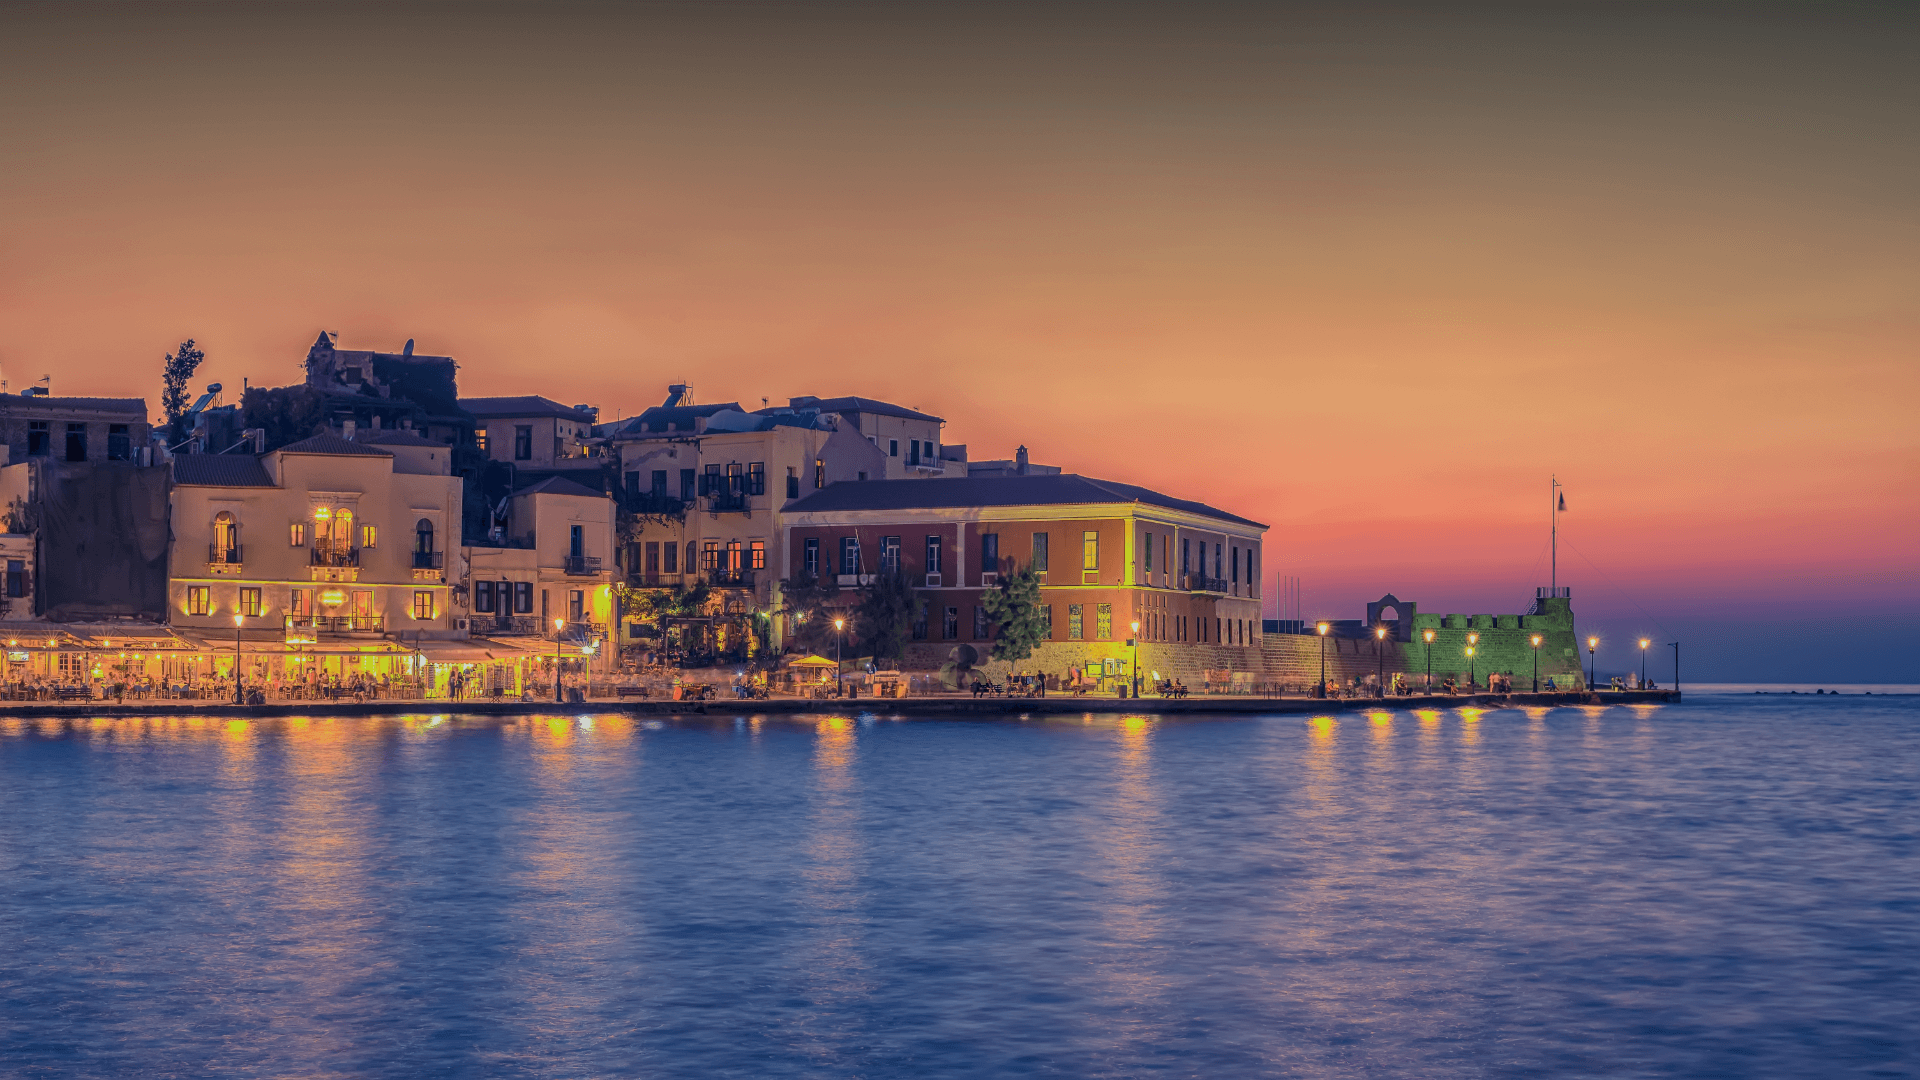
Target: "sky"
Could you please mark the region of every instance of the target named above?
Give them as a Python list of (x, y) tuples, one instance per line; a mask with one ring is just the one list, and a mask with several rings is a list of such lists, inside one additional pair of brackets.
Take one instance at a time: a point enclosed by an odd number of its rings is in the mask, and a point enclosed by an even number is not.
[(16, 391), (49, 374), (55, 394), (144, 395), (157, 410), (162, 356), (190, 336), (208, 352), (197, 382), (288, 384), (320, 329), (348, 348), (417, 349), (457, 357), (465, 394), (538, 394), (629, 416), (684, 379), (702, 402), (861, 394), (934, 412), (975, 458), (1007, 457), (1023, 443), (1036, 461), (1200, 499), (1268, 523), (1267, 572), (1299, 576), (1306, 617), (1355, 618), (1387, 591), (1438, 612), (1517, 613), (1547, 581), (1550, 479), (1566, 485), (1557, 582), (1571, 586), (1582, 632), (1602, 635), (1601, 670), (1632, 666), (1636, 637), (1682, 641), (1686, 678), (1920, 683), (1920, 74), (1920, 9), (1905, 4), (1047, 5), (914, 3), (592, 5), (8, 4), (0, 17), (0, 373)]

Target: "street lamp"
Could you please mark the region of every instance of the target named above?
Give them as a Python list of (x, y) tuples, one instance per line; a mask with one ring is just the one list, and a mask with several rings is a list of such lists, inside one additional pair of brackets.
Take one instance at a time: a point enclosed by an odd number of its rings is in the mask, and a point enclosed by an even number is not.
[(1477, 632), (1470, 631), (1467, 636), (1468, 646), (1466, 650), (1466, 655), (1469, 660), (1469, 680), (1467, 688), (1471, 694), (1476, 686), (1475, 668), (1473, 659), (1479, 635)]
[(1317, 624), (1317, 632), (1320, 637), (1320, 678), (1318, 686), (1318, 696), (1323, 698), (1327, 696), (1324, 644), (1330, 629), (1329, 623), (1322, 621)]
[(1422, 635), (1426, 646), (1427, 660), (1426, 693), (1431, 694), (1431, 686), (1432, 664), (1431, 647), (1436, 635), (1436, 631), (1430, 628), (1423, 631)]
[(1643, 638), (1639, 640), (1639, 647), (1642, 653), (1642, 667), (1640, 688), (1644, 690), (1646, 687), (1646, 662), (1647, 650), (1650, 645), (1650, 639)]
[(844, 694), (843, 680), (840, 666), (842, 662), (843, 634), (845, 619), (842, 617), (838, 617), (833, 620), (836, 633), (836, 697)]
[(561, 675), (561, 631), (565, 625), (565, 619), (556, 617), (554, 621), (555, 635), (555, 703), (563, 703)]
[(1539, 693), (1538, 664), (1539, 650), (1543, 641), (1542, 635), (1536, 633), (1529, 638), (1533, 651), (1533, 693)]
[(1132, 696), (1137, 700), (1141, 694), (1141, 686), (1138, 661), (1138, 638), (1141, 624), (1137, 619), (1130, 623), (1133, 637), (1129, 640), (1133, 650)]
[(235, 679), (235, 705), (244, 704), (241, 677), (241, 631), (244, 615), (237, 610), (233, 617), (236, 630), (236, 644), (234, 669)]
[(1376, 626), (1375, 631), (1377, 668), (1376, 679), (1376, 694), (1384, 699), (1384, 655), (1383, 644), (1387, 632), (1385, 626)]
[(1587, 642), (1589, 646), (1590, 664), (1588, 685), (1590, 690), (1597, 690), (1596, 670), (1594, 658), (1598, 640), (1597, 636), (1590, 636)]

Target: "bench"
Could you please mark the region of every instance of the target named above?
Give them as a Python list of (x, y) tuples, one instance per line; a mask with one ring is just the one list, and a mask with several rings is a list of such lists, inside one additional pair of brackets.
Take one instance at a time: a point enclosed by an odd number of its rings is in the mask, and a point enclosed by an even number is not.
[(622, 699), (633, 698), (649, 698), (649, 688), (645, 686), (626, 686), (622, 685), (614, 687), (616, 698)]

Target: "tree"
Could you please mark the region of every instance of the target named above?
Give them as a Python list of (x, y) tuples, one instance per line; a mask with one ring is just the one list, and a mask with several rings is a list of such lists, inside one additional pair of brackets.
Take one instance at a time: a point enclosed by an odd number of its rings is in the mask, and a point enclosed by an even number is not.
[(1016, 662), (1027, 659), (1049, 635), (1047, 613), (1042, 603), (1038, 576), (1031, 567), (1001, 574), (999, 586), (983, 594), (982, 605), (997, 631), (991, 652), (992, 659)]
[(803, 575), (782, 582), (783, 605), (777, 613), (788, 616), (788, 640), (801, 651), (822, 655), (835, 641), (836, 633), (832, 625), (840, 590), (835, 579)]
[(326, 427), (325, 405), (320, 393), (303, 384), (277, 388), (250, 387), (243, 394), (240, 405), (243, 427), (263, 429), (265, 433), (265, 450), (270, 451), (310, 437)]
[(177, 352), (166, 356), (163, 368), (163, 391), (160, 401), (174, 440), (185, 438), (184, 420), (190, 399), (188, 384), (205, 357), (204, 351), (195, 348), (195, 339), (186, 339), (179, 347)]
[(870, 584), (863, 589), (861, 601), (855, 611), (861, 646), (877, 660), (886, 659), (898, 661), (902, 656), (909, 636), (914, 609), (914, 592), (903, 572), (874, 574)]

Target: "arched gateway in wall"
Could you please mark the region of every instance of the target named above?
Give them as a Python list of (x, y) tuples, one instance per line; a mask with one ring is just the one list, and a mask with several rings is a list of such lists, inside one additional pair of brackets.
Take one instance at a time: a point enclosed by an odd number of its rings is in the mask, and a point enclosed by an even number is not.
[(1400, 600), (1392, 594), (1387, 594), (1378, 601), (1367, 605), (1367, 624), (1369, 628), (1378, 625), (1387, 618), (1385, 613), (1390, 609), (1393, 613), (1392, 619), (1398, 623), (1393, 637), (1397, 641), (1412, 641), (1414, 618), (1417, 612), (1417, 603)]

